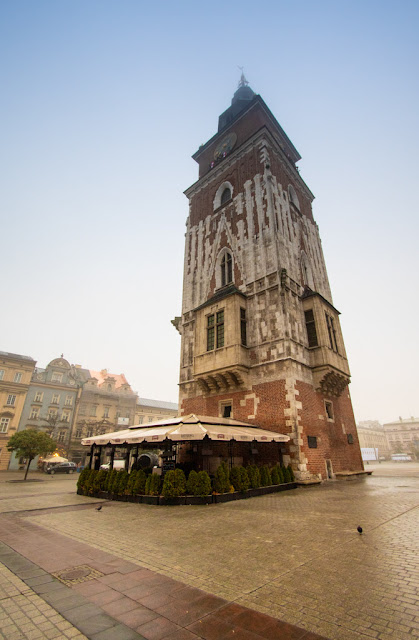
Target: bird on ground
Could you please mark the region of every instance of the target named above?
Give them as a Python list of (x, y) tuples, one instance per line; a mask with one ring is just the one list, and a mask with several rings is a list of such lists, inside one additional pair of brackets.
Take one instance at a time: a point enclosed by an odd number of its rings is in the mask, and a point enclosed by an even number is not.
[(101, 505), (95, 509), (98, 511), (100, 511), (102, 509), (102, 505)]
[(359, 527), (358, 525), (357, 530), (360, 535), (363, 533), (363, 528), (360, 526)]

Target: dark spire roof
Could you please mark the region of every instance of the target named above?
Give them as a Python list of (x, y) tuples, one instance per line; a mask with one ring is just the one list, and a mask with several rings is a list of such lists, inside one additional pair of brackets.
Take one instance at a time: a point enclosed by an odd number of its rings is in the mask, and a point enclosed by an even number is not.
[(255, 94), (251, 88), (250, 89), (249, 83), (245, 77), (242, 68), (242, 72), (238, 87), (234, 95), (231, 102), (232, 105), (242, 101), (248, 101), (252, 100)]
[(235, 92), (231, 102), (231, 106), (219, 116), (219, 121), (218, 132), (232, 121), (253, 99), (255, 95), (243, 73), (243, 68), (242, 71), (237, 91)]

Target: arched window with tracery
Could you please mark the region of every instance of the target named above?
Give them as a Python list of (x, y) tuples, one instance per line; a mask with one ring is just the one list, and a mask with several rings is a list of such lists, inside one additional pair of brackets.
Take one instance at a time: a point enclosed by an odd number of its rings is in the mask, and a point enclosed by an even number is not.
[(229, 252), (225, 252), (222, 258), (221, 263), (221, 286), (225, 286), (233, 281), (232, 261), (232, 257)]

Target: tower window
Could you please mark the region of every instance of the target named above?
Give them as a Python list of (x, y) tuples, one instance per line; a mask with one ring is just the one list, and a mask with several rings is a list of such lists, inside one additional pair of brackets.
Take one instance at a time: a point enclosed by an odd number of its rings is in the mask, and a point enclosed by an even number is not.
[(226, 418), (230, 418), (231, 416), (232, 407), (231, 404), (227, 404), (223, 406), (223, 417)]
[(223, 205), (231, 199), (231, 191), (228, 187), (224, 189), (221, 196), (221, 205)]
[(325, 408), (327, 419), (330, 421), (334, 421), (334, 415), (333, 406), (332, 402), (328, 401), (325, 401)]
[(207, 351), (213, 350), (215, 348), (224, 347), (224, 312), (223, 310), (216, 313), (217, 314), (212, 314), (207, 317)]
[(328, 331), (329, 339), (329, 341), (331, 349), (337, 353), (339, 353), (336, 337), (336, 332), (334, 322), (334, 318), (326, 313), (325, 313)]
[(305, 311), (305, 320), (309, 347), (318, 347), (318, 341), (315, 321), (313, 311), (312, 309)]
[(247, 346), (247, 341), (246, 310), (242, 308), (240, 310), (240, 323), (241, 339), (241, 343), (243, 346)]
[(221, 286), (224, 286), (232, 282), (232, 257), (230, 253), (226, 252), (222, 257), (221, 266)]

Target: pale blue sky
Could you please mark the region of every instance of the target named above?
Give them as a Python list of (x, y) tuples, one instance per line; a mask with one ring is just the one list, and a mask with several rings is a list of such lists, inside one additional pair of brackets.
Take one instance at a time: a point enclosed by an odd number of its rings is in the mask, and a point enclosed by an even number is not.
[(386, 421), (419, 414), (417, 257), (418, 217), (418, 51), (419, 3), (415, 1), (289, 1), (231, 2), (94, 0), (0, 1), (1, 138), (0, 165), (0, 233), (2, 260), (0, 287), (0, 349), (33, 356), (41, 367), (62, 352), (73, 363), (124, 374), (141, 396), (177, 401), (180, 338), (169, 322), (181, 309), (184, 231), (188, 208), (183, 191), (197, 179), (197, 166), (190, 156), (216, 132), (218, 115), (229, 106), (239, 78), (238, 65), (243, 65), (252, 88), (264, 99), (301, 154), (300, 173), (315, 195), (314, 214), (320, 229), (335, 304), (340, 312), (352, 376), (351, 390), (356, 418)]

